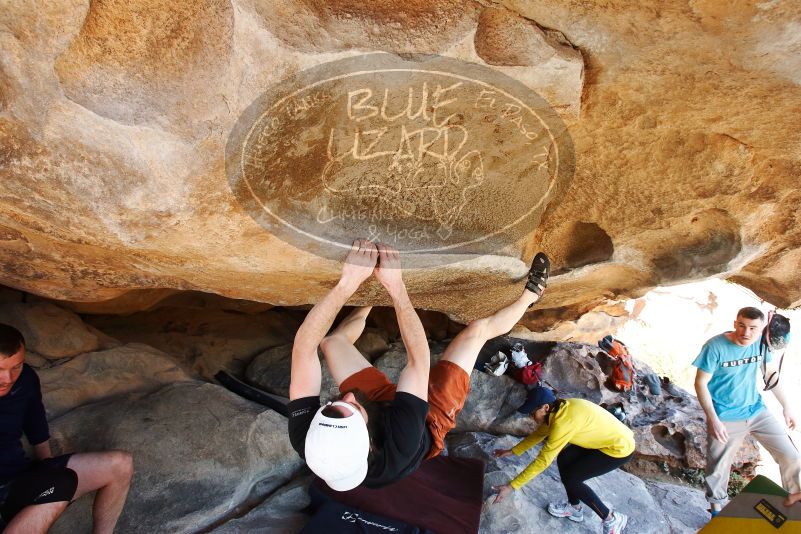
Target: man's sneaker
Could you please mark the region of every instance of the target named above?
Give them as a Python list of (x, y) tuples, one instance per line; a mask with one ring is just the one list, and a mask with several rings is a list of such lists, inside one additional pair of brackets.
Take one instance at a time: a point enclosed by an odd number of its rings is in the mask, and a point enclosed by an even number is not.
[(547, 509), (550, 514), (556, 517), (565, 518), (575, 522), (582, 522), (584, 518), (583, 515), (583, 511), (580, 505), (576, 508), (568, 502), (562, 503), (550, 503)]
[(627, 524), (628, 518), (627, 516), (619, 512), (610, 512), (610, 516), (602, 522), (603, 528), (603, 534), (621, 534), (624, 530)]

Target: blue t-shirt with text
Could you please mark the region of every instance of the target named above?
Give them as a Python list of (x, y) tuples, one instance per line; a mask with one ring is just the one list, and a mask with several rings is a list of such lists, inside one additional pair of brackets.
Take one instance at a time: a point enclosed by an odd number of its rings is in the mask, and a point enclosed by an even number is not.
[[(721, 421), (739, 421), (749, 419), (766, 407), (757, 388), (757, 378), (763, 357), (760, 351), (760, 343), (756, 342), (746, 347), (740, 346), (729, 340), (724, 333), (708, 340), (693, 363), (694, 366), (712, 375), (708, 385), (715, 411)], [(765, 357), (765, 361), (770, 363), (771, 357), (769, 351)]]

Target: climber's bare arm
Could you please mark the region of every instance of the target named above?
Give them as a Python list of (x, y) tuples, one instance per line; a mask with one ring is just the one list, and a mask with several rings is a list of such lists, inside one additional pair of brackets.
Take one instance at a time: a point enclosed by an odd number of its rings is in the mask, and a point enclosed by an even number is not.
[(375, 245), (365, 239), (357, 239), (353, 244), (343, 266), (341, 278), (335, 287), (311, 309), (296, 334), (293, 344), (290, 389), (290, 400), (303, 397), (320, 395), (322, 373), (317, 351), (318, 347), (330, 328), (338, 313), (367, 277), (373, 273), (378, 255)]

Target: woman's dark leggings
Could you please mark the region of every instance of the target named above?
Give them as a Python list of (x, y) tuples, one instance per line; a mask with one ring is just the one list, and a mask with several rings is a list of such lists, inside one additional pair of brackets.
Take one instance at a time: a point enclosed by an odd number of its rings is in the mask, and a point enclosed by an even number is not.
[(587, 449), (573, 445), (568, 445), (560, 453), (557, 458), (557, 463), (561, 479), (566, 491), (570, 504), (577, 505), (581, 501), (591, 508), (601, 519), (605, 519), (609, 514), (609, 510), (585, 481), (617, 469), (629, 461), (632, 455), (621, 458), (615, 458), (595, 449)]

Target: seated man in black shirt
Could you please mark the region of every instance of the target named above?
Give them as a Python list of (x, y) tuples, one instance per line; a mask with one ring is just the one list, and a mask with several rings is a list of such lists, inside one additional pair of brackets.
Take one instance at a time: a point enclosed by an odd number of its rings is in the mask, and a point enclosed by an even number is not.
[[(444, 437), (453, 428), (469, 392), (470, 376), (481, 348), (487, 340), (508, 332), (541, 295), (548, 279), (549, 261), (543, 253), (535, 257), (525, 289), (518, 300), (489, 317), (471, 322), (448, 346), (441, 360), (431, 370), (429, 348), (423, 327), (409, 299), (402, 277), (399, 252), (385, 245), (357, 239), (345, 261), (340, 281), (309, 313), (296, 334), (293, 346), (288, 424), (291, 443), (313, 472), (335, 490), (346, 491), (361, 485), (373, 488), (384, 486), (402, 478), (417, 469), (423, 460), (436, 456), (444, 450)], [(390, 383), (386, 376), (371, 365), (354, 346), (364, 327), (370, 307), (357, 308), (330, 333), (326, 335), (341, 308), (365, 280), (373, 274), (390, 294), (408, 359), (396, 385)], [(321, 367), (316, 353), (319, 345), (329, 369), (342, 394), (339, 400), (320, 407)]]
[[(24, 363), (25, 343), (22, 334), (11, 326), (0, 324), (0, 514), (7, 525), (4, 534), (21, 534), (46, 533), (71, 501), (87, 493), (97, 490), (93, 511), (93, 534), (112, 533), (126, 498), (133, 470), (131, 454), (120, 451), (95, 452), (64, 455), (52, 458), (49, 442), (49, 430), (42, 401), (39, 379), (34, 370)], [(23, 431), (32, 447), (36, 461), (32, 462), (25, 455), (21, 441)]]

